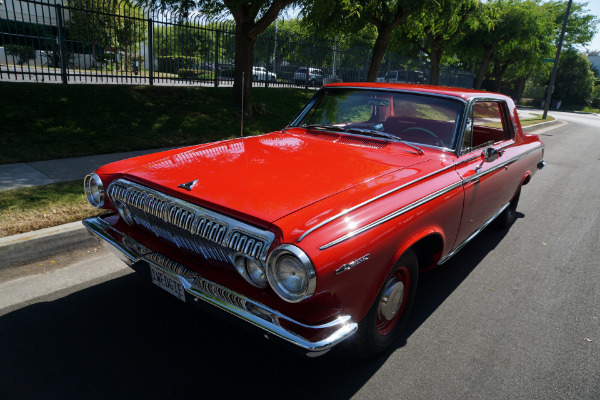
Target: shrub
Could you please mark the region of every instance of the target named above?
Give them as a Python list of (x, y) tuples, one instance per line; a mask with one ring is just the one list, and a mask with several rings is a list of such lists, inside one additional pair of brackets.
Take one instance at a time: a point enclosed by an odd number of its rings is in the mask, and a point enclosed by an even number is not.
[(180, 56), (166, 56), (162, 57), (157, 57), (157, 64), (156, 72), (175, 73), (181, 69), (195, 69), (199, 61), (194, 57)]
[(590, 63), (586, 56), (574, 49), (566, 49), (562, 54), (559, 62), (554, 93), (554, 98), (562, 100), (564, 104), (571, 105), (589, 105), (593, 99), (594, 81), (594, 75), (590, 67)]
[(11, 55), (16, 58), (19, 65), (22, 65), (35, 58), (36, 52), (34, 48), (30, 46), (6, 45), (5, 50), (8, 55)]
[(184, 79), (213, 79), (213, 76), (212, 71), (199, 70), (195, 69), (179, 69), (177, 72), (178, 77)]

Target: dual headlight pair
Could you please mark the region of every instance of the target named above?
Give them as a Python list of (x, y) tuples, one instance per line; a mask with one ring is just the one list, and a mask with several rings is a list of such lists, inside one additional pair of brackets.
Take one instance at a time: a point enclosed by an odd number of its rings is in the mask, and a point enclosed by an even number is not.
[[(284, 244), (272, 251), (267, 260), (266, 269), (260, 261), (245, 255), (239, 254), (234, 257), (234, 266), (243, 278), (251, 284), (259, 288), (265, 288), (269, 284), (282, 299), (289, 302), (299, 302), (311, 296), (314, 292), (316, 285), (316, 273), (311, 261), (305, 253), (294, 245)], [(92, 173), (84, 177), (84, 190), (89, 203), (96, 208), (103, 207), (105, 200), (104, 186), (98, 174)], [(129, 225), (133, 225), (133, 218), (125, 205), (118, 202), (115, 206), (121, 216)]]
[(84, 189), (88, 202), (94, 207), (99, 208), (103, 206), (105, 198), (104, 186), (99, 176), (95, 173), (91, 173), (86, 176), (84, 180)]
[(311, 296), (314, 292), (316, 285), (316, 273), (310, 260), (306, 254), (296, 246), (284, 244), (272, 251), (267, 260), (266, 269), (258, 260), (242, 255), (237, 255), (234, 259), (234, 265), (238, 272), (251, 284), (260, 288), (265, 288), (269, 283), (272, 288), (280, 297), (286, 301), (295, 303), (303, 300)]
[[(86, 176), (84, 180), (84, 189), (88, 202), (94, 207), (99, 208), (103, 206), (105, 201), (105, 195), (104, 186), (99, 176), (95, 173), (91, 173)], [(126, 205), (118, 201), (113, 204), (125, 222), (131, 226), (134, 226), (134, 220), (132, 215)]]

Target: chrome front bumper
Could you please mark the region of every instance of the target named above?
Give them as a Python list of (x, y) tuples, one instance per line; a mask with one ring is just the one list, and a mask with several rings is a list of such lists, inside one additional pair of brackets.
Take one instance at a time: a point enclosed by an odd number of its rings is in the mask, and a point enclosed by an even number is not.
[[(152, 252), (128, 236), (118, 231), (103, 219), (107, 215), (85, 219), (83, 223), (89, 230), (92, 235), (100, 239), (104, 246), (132, 268), (138, 271), (145, 264), (151, 264), (180, 281), (186, 292), (186, 298), (190, 295), (194, 302), (202, 301), (212, 305), (266, 332), (267, 334), (297, 346), (309, 356), (318, 356), (328, 351), (335, 345), (351, 336), (357, 330), (357, 324), (351, 320), (350, 316), (342, 316), (331, 322), (320, 325), (307, 325), (294, 320), (266, 306), (248, 298), (227, 288), (205, 279), (195, 272), (161, 254)], [(305, 332), (309, 333), (302, 335), (296, 332)], [(321, 339), (314, 340), (310, 337), (317, 337)]]

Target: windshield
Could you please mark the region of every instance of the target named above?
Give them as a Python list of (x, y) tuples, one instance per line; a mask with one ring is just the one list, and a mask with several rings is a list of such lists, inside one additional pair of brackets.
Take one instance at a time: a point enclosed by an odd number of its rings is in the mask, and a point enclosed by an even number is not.
[(390, 91), (363, 89), (329, 88), (320, 91), (308, 110), (305, 110), (292, 126), (301, 126), (308, 125), (312, 127), (322, 125), (328, 128), (338, 128), (349, 133), (360, 134), (368, 131), (386, 133), (390, 138), (394, 137), (408, 142), (451, 149), (455, 147), (456, 125), (464, 106), (462, 102), (444, 97), (437, 97), (429, 95)]

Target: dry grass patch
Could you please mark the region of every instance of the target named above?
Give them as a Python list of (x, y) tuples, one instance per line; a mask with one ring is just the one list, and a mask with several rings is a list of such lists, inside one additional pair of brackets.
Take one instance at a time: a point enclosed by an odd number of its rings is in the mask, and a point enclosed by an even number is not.
[(542, 119), (542, 114), (531, 114), (535, 117), (531, 118), (520, 119), (520, 120), (522, 127), (528, 126), (536, 124), (546, 122), (553, 121), (556, 119), (548, 114), (546, 120)]
[(76, 221), (105, 212), (94, 208), (88, 203), (83, 191), (82, 180), (5, 191), (0, 191), (0, 237), (4, 237), (55, 226)]

